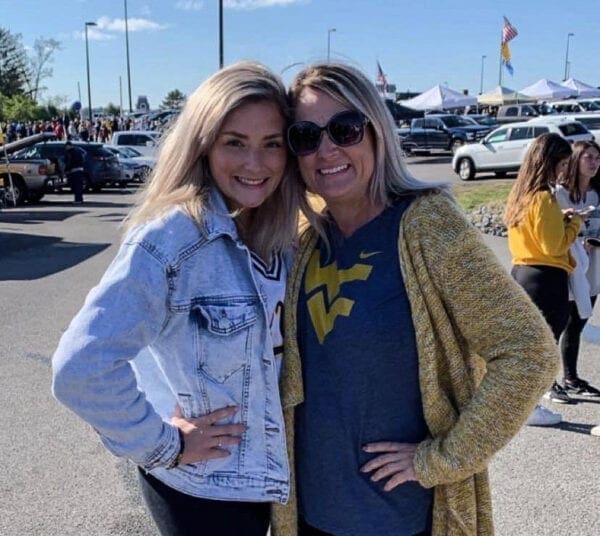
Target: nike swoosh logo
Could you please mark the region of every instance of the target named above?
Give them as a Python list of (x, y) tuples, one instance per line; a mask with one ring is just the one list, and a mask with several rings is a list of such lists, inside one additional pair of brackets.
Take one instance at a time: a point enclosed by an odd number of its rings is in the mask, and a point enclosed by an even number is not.
[(378, 251), (374, 252), (369, 252), (371, 253), (362, 252), (359, 254), (359, 258), (363, 260), (378, 254), (382, 252), (381, 251)]

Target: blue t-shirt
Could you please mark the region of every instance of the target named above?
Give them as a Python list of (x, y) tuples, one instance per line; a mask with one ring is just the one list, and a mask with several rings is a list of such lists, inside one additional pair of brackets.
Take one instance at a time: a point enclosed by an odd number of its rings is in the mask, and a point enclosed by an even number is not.
[(416, 482), (408, 482), (389, 492), (382, 491), (386, 480), (371, 483), (370, 474), (360, 473), (360, 467), (377, 455), (364, 452), (361, 448), (369, 442), (384, 441), (418, 443), (427, 437), (428, 432), (423, 413), (418, 377), (418, 359), (410, 306), (400, 271), (397, 243), (400, 218), (411, 200), (404, 199), (383, 211), (380, 215), (360, 228), (350, 238), (344, 238), (333, 223), (328, 226), (327, 233), (330, 243), (330, 255), (322, 241), (317, 245), (305, 272), (298, 305), (298, 337), (303, 366), (305, 401), (296, 411), (296, 456), (300, 511), (310, 525), (338, 536), (412, 536), (430, 528), (433, 493)]

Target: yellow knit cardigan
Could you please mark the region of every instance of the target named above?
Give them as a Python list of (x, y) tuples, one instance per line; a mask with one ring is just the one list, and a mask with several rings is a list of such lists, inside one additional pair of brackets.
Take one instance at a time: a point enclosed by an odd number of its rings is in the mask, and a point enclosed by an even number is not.
[[(558, 363), (558, 352), (554, 339), (541, 314), (518, 285), (512, 280), (452, 200), (443, 193), (419, 196), (406, 210), (400, 225), (398, 246), (401, 270), (410, 301), (416, 334), (419, 368), (419, 379), (425, 417), (431, 437), (419, 444), (414, 458), (417, 480), (425, 487), (434, 487), (433, 536), (485, 536), (494, 534), (487, 467), (491, 457), (517, 433), (538, 399), (554, 378)], [(294, 471), (294, 408), (303, 401), (302, 373), (296, 333), (296, 311), (302, 276), (318, 238), (312, 229), (304, 237), (289, 278), (285, 308), (285, 348), (281, 386), (293, 491), (287, 505), (274, 504), (272, 508), (272, 536), (297, 536), (297, 516)]]

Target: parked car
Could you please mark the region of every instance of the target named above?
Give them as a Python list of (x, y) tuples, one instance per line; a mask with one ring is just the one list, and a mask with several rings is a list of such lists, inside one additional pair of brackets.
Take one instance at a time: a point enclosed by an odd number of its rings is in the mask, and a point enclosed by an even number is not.
[(3, 196), (8, 206), (23, 204), (25, 201), (34, 202), (40, 201), (46, 193), (51, 192), (62, 187), (66, 182), (59, 174), (54, 163), (50, 160), (39, 155), (28, 158), (19, 158), (17, 155), (28, 147), (43, 140), (56, 138), (53, 133), (43, 133), (27, 137), (5, 145), (0, 148), (0, 180), (3, 186), (4, 192)]
[[(117, 157), (98, 143), (91, 143), (74, 141), (73, 145), (79, 147), (85, 151), (84, 171), (86, 176), (86, 188), (98, 192), (103, 188), (111, 185), (126, 186), (127, 181), (121, 178), (121, 169)], [(46, 158), (54, 162), (59, 170), (61, 175), (64, 176), (65, 142), (46, 142), (37, 144), (16, 154), (20, 158)]]
[(403, 150), (409, 153), (436, 150), (455, 152), (458, 148), (467, 143), (478, 141), (490, 132), (491, 128), (473, 123), (462, 116), (450, 114), (431, 114), (421, 118), (412, 119), (410, 127), (397, 129)]
[(536, 117), (541, 115), (532, 104), (514, 104), (510, 105), (503, 105), (499, 107), (496, 116), (497, 123), (502, 124), (522, 121)]
[(156, 158), (147, 156), (143, 156), (140, 152), (130, 147), (124, 146), (119, 147), (110, 145), (104, 145), (104, 148), (112, 152), (117, 157), (122, 168), (122, 175), (129, 181), (133, 181), (144, 182), (146, 178), (156, 165)]
[(549, 106), (559, 114), (562, 114), (569, 113), (567, 114), (593, 112), (600, 112), (600, 105), (599, 105), (592, 101), (587, 101), (568, 100), (564, 101), (557, 101), (549, 103)]
[(113, 133), (110, 144), (116, 146), (127, 146), (132, 147), (144, 155), (149, 156), (155, 156), (156, 154), (158, 142), (160, 134), (155, 131), (121, 131)]
[(548, 132), (554, 132), (572, 142), (582, 140), (593, 140), (593, 136), (582, 123), (559, 116), (557, 117), (543, 117), (525, 122), (514, 123), (500, 127), (493, 131), (479, 143), (466, 145), (457, 150), (452, 161), (452, 167), (462, 180), (470, 180), (479, 172), (493, 172), (498, 176), (504, 176), (509, 172), (513, 172), (518, 170), (531, 143), (538, 136)]
[(600, 140), (600, 113), (578, 113), (574, 114), (567, 114), (560, 116), (572, 121), (577, 121), (583, 124), (593, 135), (596, 141)]

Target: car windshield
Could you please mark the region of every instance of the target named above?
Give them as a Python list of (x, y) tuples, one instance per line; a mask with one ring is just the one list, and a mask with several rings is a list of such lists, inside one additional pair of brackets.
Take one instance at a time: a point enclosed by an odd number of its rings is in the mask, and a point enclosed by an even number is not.
[(600, 110), (600, 106), (593, 102), (580, 102), (580, 105), (587, 111), (596, 111)]
[(572, 123), (568, 123), (563, 125), (559, 125), (560, 130), (564, 136), (568, 136), (586, 134), (589, 132), (585, 126), (578, 122), (574, 122)]
[(440, 119), (446, 126), (450, 128), (460, 126), (472, 126), (472, 123), (465, 118), (457, 116), (445, 116), (440, 118)]
[(132, 148), (128, 147), (123, 147), (119, 149), (119, 152), (124, 156), (130, 158), (141, 156), (141, 153)]
[(492, 117), (486, 116), (476, 117), (475, 119), (479, 124), (488, 126), (492, 126), (496, 124), (496, 122)]

